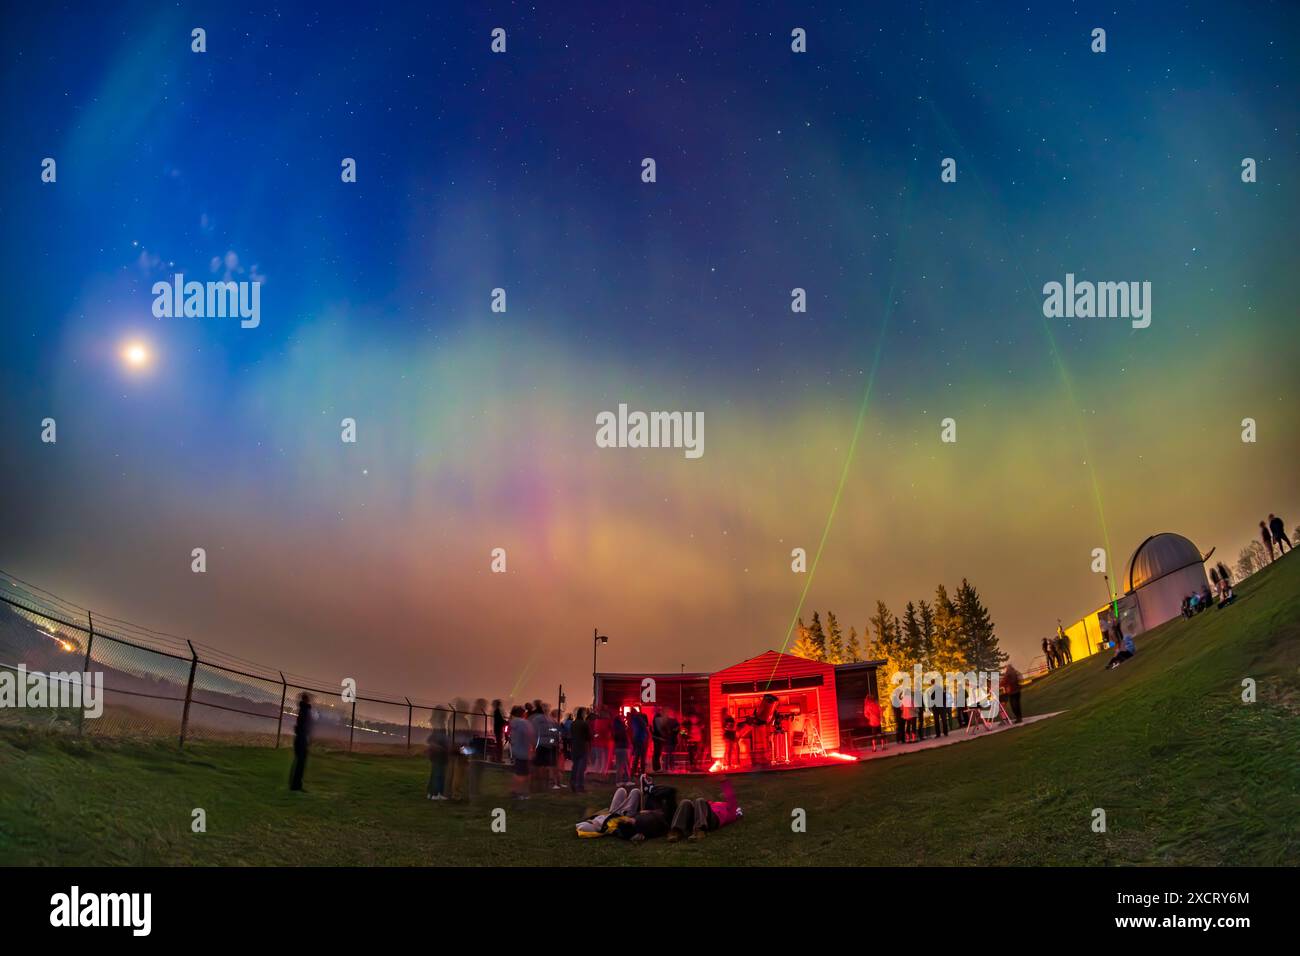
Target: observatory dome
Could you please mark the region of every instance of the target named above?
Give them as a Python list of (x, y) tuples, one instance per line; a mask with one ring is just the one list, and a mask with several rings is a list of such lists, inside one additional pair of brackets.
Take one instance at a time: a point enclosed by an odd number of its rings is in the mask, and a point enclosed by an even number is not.
[(1129, 561), (1127, 583), (1128, 591), (1132, 592), (1168, 575), (1188, 567), (1201, 565), (1203, 560), (1198, 548), (1188, 539), (1178, 534), (1165, 532), (1150, 536), (1136, 549)]

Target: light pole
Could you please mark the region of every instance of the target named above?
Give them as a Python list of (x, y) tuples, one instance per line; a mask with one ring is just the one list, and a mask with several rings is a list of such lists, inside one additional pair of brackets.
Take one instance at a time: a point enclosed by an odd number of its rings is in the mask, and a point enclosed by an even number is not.
[(598, 628), (593, 628), (593, 693), (592, 702), (593, 708), (597, 708), (597, 690), (596, 686), (597, 660), (596, 656), (598, 647), (603, 644), (607, 644), (609, 640), (607, 636), (599, 634)]

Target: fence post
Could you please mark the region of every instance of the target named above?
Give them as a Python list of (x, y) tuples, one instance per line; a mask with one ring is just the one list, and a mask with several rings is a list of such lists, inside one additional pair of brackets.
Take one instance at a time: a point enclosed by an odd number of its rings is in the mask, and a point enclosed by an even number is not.
[(352, 752), (353, 748), (353, 742), (355, 730), (356, 697), (354, 696), (352, 703), (349, 742), (349, 752)]
[(407, 745), (406, 746), (407, 752), (409, 753), (411, 747), (412, 729), (412, 703), (408, 697), (405, 698), (408, 705)]
[[(87, 609), (88, 625), (88, 638), (83, 669), (83, 674), (88, 678), (90, 673), (91, 654), (94, 636), (93, 617), (91, 612)], [(82, 733), (84, 729), (84, 723), (85, 709), (83, 705), (80, 711), (78, 725), (78, 734)]]
[(278, 749), (282, 733), (282, 725), (284, 709), (287, 693), (287, 683), (281, 670), (280, 674), (282, 685), (282, 694), (277, 725), (277, 732), (275, 748)]
[(186, 644), (190, 647), (192, 658), (185, 699), (179, 741), (179, 745), (183, 747), (186, 735), (191, 705), (193, 688), (198, 660), (197, 654), (191, 642), (187, 640)]

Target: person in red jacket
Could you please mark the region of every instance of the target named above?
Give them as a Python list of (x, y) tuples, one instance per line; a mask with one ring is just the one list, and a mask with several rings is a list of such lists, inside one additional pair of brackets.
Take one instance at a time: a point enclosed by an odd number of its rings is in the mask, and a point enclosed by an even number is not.
[(734, 789), (730, 781), (723, 779), (722, 784), (722, 800), (709, 801), (704, 798), (680, 801), (677, 806), (667, 835), (669, 842), (677, 842), (684, 838), (695, 841), (703, 837), (709, 832), (733, 823), (743, 815), (738, 803)]
[(883, 750), (884, 744), (884, 739), (882, 731), (882, 714), (879, 702), (874, 696), (869, 696), (865, 699), (863, 711), (870, 737), (872, 752), (876, 751), (878, 740)]

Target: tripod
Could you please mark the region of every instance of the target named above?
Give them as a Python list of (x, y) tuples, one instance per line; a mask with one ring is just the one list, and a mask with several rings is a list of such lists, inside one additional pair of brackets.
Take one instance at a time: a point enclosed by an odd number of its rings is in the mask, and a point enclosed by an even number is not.
[(984, 708), (980, 705), (971, 709), (971, 716), (966, 731), (967, 735), (973, 734), (980, 726), (992, 731), (999, 716), (1006, 724), (1011, 725), (1013, 722), (1009, 715), (1003, 702), (999, 699), (997, 703), (998, 710), (991, 719), (985, 715)]
[(825, 757), (826, 753), (817, 724), (810, 720), (805, 723), (805, 756)]

